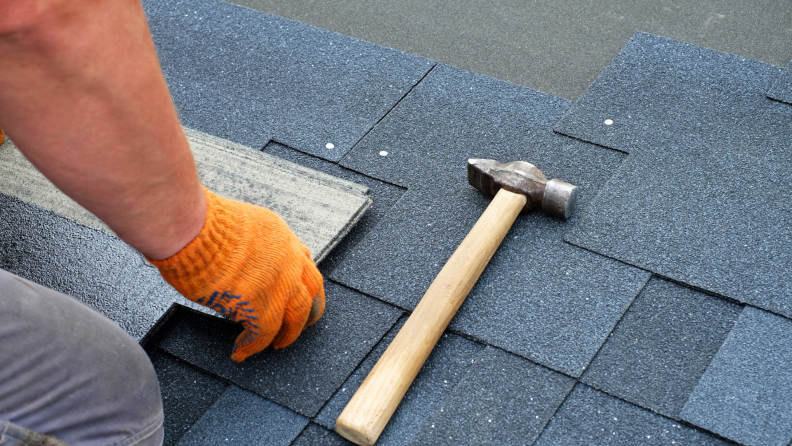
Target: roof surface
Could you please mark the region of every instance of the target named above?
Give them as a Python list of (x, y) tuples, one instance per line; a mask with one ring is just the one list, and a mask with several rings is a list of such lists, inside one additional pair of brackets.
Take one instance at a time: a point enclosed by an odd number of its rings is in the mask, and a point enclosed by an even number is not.
[[(788, 69), (649, 34), (638, 32), (576, 102), (264, 13), (213, 0), (149, 0), (144, 3), (166, 77), (185, 125), (369, 187), (375, 203), (348, 237), (319, 265), (326, 279), (326, 315), (286, 350), (262, 352), (239, 365), (229, 359), (239, 325), (176, 305), (143, 340), (159, 375), (166, 410), (166, 444), (346, 445), (332, 430), (336, 418), (489, 200), (466, 184), (465, 161), (471, 157), (535, 163), (549, 178), (557, 177), (581, 187), (579, 212), (567, 222), (532, 213), (520, 217), (426, 363), (377, 443), (382, 445), (433, 444), (739, 444), (788, 445), (792, 439), (792, 297), (790, 293), (792, 208), (785, 187), (791, 175), (792, 106), (784, 102)], [(0, 195), (0, 204), (12, 222), (31, 220), (32, 229), (3, 224), (2, 243), (40, 245), (58, 257), (69, 241), (36, 224), (25, 204)], [(110, 274), (132, 258), (89, 239), (84, 246), (106, 260)], [(1, 267), (25, 271), (24, 257), (4, 245)], [(87, 287), (77, 276), (59, 289)], [(81, 233), (77, 223), (62, 232)]]
[[(792, 332), (788, 274), (792, 266), (788, 200), (783, 200), (788, 168), (791, 107), (764, 95), (786, 73), (775, 66), (645, 33), (637, 33), (576, 103), (533, 90), (235, 6), (209, 1), (187, 4), (173, 1), (146, 4), (165, 71), (187, 122), (209, 132), (224, 115), (242, 113), (262, 134), (256, 147), (305, 165), (363, 183), (380, 182), (386, 204), (321, 266), (327, 278), (328, 314), (290, 349), (266, 352), (239, 366), (231, 363), (226, 354), (240, 328), (209, 316), (178, 308), (153, 342), (160, 358), (187, 362), (227, 382), (242, 404), (270, 408), (237, 389), (244, 388), (301, 416), (290, 418), (271, 412), (282, 424), (272, 445), (303, 441), (342, 442), (332, 431), (335, 419), (444, 263), (489, 202), (465, 182), (464, 165), (468, 157), (531, 161), (548, 174), (581, 186), (581, 212), (566, 222), (535, 214), (519, 218), (411, 388), (377, 444), (586, 444), (599, 443), (788, 444), (792, 438), (790, 343)], [(342, 105), (354, 119), (339, 119), (336, 112), (326, 114), (321, 132), (289, 119), (318, 104)], [(225, 396), (183, 437), (196, 438), (192, 432), (226, 432), (221, 420)], [(393, 107), (370, 108), (365, 104), (400, 90)], [(307, 67), (274, 76), (282, 85), (270, 91), (270, 73), (299, 63)], [(291, 110), (273, 117), (260, 114), (274, 103)], [(208, 84), (222, 100), (206, 103)], [(260, 42), (289, 42), (286, 50)], [(324, 141), (347, 141), (323, 150)], [(238, 130), (229, 126), (223, 136), (231, 138)]]

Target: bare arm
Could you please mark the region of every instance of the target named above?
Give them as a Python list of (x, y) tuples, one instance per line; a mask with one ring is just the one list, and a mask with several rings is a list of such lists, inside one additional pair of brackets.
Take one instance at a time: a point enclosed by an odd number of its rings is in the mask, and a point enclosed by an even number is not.
[(205, 220), (206, 198), (200, 186), (195, 165), (162, 75), (142, 8), (138, 0), (0, 0), (0, 124), (27, 158), (60, 189), (106, 223), (118, 236), (150, 258), (163, 259), (175, 254), (198, 234)]

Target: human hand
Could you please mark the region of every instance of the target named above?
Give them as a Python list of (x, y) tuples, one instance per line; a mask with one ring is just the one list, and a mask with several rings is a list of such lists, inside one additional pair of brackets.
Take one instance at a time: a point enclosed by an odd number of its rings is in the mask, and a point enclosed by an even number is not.
[(286, 347), (294, 342), (304, 328), (316, 322), (322, 315), (324, 308), (324, 295), (323, 280), (308, 250), (277, 214), (265, 208), (220, 197), (205, 189), (207, 199), (207, 213), (206, 222), (197, 237), (175, 255), (163, 260), (148, 260), (159, 269), (165, 280), (188, 299), (213, 309), (243, 324), (244, 330), (236, 341), (232, 355), (234, 361), (241, 362), (272, 344), (275, 349)]

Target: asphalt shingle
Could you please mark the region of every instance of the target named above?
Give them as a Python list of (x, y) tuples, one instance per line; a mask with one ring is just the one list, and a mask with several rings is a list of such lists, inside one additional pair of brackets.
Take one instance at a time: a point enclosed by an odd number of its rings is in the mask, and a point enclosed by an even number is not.
[(432, 61), (275, 16), (214, 0), (145, 0), (144, 5), (165, 76), (183, 123), (190, 127), (249, 146), (261, 148), (271, 139), (330, 160), (338, 160), (416, 84), (435, 63)]
[(575, 380), (493, 347), (487, 347), (469, 368), (467, 373), (425, 424), (421, 432), (412, 443), (416, 445), (493, 445), (532, 444), (575, 384)]
[(264, 147), (265, 152), (283, 159), (368, 187), (368, 195), (373, 198), (373, 203), (352, 229), (343, 239), (320, 263), (320, 271), (325, 275), (330, 275), (337, 265), (346, 257), (348, 253), (368, 232), (372, 231), (389, 210), (405, 193), (405, 189), (358, 173), (317, 157), (305, 154), (281, 144), (274, 142), (270, 142)]
[(792, 439), (792, 413), (789, 409), (789, 402), (792, 398), (792, 370), (789, 366), (792, 362), (792, 322), (788, 319), (751, 307), (746, 307), (734, 327), (696, 387), (683, 409), (681, 414), (683, 419), (743, 444), (788, 445)]
[(324, 404), (396, 321), (401, 314), (400, 310), (331, 282), (326, 282), (326, 312), (317, 324), (307, 328), (294, 344), (281, 350), (268, 349), (239, 364), (230, 359), (233, 343), (242, 330), (240, 325), (215, 317), (184, 309), (171, 317), (165, 334), (158, 345), (164, 350), (193, 364), (308, 417), (314, 416)]
[(709, 433), (682, 425), (675, 421), (615, 398), (583, 384), (577, 384), (536, 442), (534, 446), (613, 445), (689, 445), (726, 446), (730, 443)]
[[(581, 208), (586, 206), (625, 156), (551, 132), (551, 127), (561, 116), (570, 102), (528, 89), (440, 64), (340, 163), (345, 167), (410, 188), (376, 228), (365, 236), (331, 274), (333, 279), (406, 309), (412, 309), (491, 200), (467, 184), (465, 167), (468, 158), (494, 158), (502, 161), (525, 160), (537, 165), (549, 178), (557, 177), (580, 186)], [(577, 220), (562, 221), (537, 213), (520, 216), (451, 325), (451, 328), (573, 376), (579, 375), (648, 278), (650, 274), (564, 243), (561, 237)]]
[(141, 254), (116, 237), (98, 229), (88, 227), (10, 196), (0, 194), (0, 267), (17, 275), (76, 298), (92, 306), (110, 318), (139, 341), (176, 300), (197, 307), (183, 298), (161, 278), (157, 270), (145, 261)]
[(227, 383), (203, 372), (189, 364), (153, 348), (149, 353), (159, 381), (164, 413), (164, 428), (165, 434), (163, 446), (174, 446), (190, 428), (223, 394), (229, 386)]
[(314, 423), (310, 423), (300, 435), (292, 444), (292, 446), (347, 446), (352, 444), (334, 432), (326, 429)]
[[(445, 396), (451, 392), (457, 382), (464, 376), (465, 372), (484, 348), (484, 346), (453, 334), (444, 334), (432, 352), (379, 438), (376, 445), (382, 446), (410, 444), (420, 431), (426, 420), (443, 401)], [(379, 344), (376, 348), (354, 372), (313, 421), (329, 429), (334, 429), (335, 421), (403, 324), (404, 317)]]
[(581, 381), (615, 396), (675, 419), (679, 419), (679, 413), (739, 316), (742, 309), (739, 305), (686, 288), (664, 280), (653, 278), (635, 300), (583, 375)]
[(776, 76), (775, 80), (771, 85), (767, 92), (767, 96), (773, 99), (784, 102), (788, 104), (792, 104), (792, 61), (790, 61), (784, 69)]
[(782, 314), (792, 316), (792, 282), (777, 279), (792, 273), (792, 240), (789, 230), (792, 207), (788, 199), (788, 180), (792, 175), (792, 153), (787, 149), (792, 133), (792, 107), (766, 98), (764, 90), (777, 71), (776, 67), (657, 36), (637, 33), (581, 99), (570, 109), (555, 129), (573, 136), (632, 153), (565, 239), (569, 242), (657, 273), (664, 277)]
[(245, 446), (259, 444), (266, 444), (272, 446), (289, 446), (308, 423), (308, 419), (272, 402), (268, 401), (257, 395), (232, 385), (223, 394), (204, 414), (181, 439), (179, 446), (232, 445)]

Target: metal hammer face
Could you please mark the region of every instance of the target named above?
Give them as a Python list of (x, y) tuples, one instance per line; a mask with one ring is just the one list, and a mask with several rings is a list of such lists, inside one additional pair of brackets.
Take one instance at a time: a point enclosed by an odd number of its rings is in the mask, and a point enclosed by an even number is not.
[(527, 212), (540, 208), (548, 215), (568, 219), (574, 211), (577, 197), (577, 187), (569, 183), (556, 179), (548, 180), (542, 172), (532, 164), (521, 161), (502, 163), (488, 159), (469, 159), (467, 169), (469, 183), (487, 196), (493, 196), (502, 188), (514, 193), (525, 195), (527, 200), (522, 212)]

